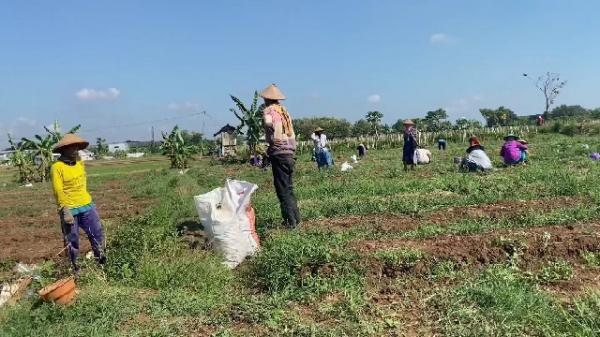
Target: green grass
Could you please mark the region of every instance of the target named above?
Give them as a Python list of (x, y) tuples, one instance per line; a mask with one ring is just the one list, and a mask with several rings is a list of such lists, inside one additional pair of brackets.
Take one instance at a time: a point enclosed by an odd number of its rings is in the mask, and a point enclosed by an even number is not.
[[(355, 249), (360, 240), (418, 240), (446, 235), (470, 235), (498, 230), (525, 230), (529, 228), (594, 221), (600, 218), (600, 164), (589, 160), (581, 144), (600, 149), (600, 139), (591, 137), (571, 137), (543, 134), (531, 138), (531, 162), (529, 166), (499, 169), (485, 174), (457, 173), (451, 157), (462, 155), (466, 146), (451, 144), (445, 156), (434, 151), (434, 162), (413, 172), (402, 171), (401, 149), (374, 150), (350, 172), (318, 172), (306, 154), (299, 155), (295, 177), (296, 192), (305, 221), (319, 219), (320, 226), (291, 231), (277, 228), (281, 219), (270, 173), (242, 165), (200, 160), (184, 175), (167, 169), (168, 162), (144, 162), (113, 165), (90, 165), (88, 171), (90, 187), (98, 190), (115, 179), (125, 184), (134, 197), (154, 199), (157, 203), (141, 216), (125, 218), (110, 227), (107, 252), (110, 261), (103, 270), (87, 262), (78, 283), (78, 301), (66, 308), (36, 301), (34, 296), (11, 308), (0, 311), (0, 336), (168, 336), (191, 335), (236, 336), (263, 335), (286, 336), (399, 336), (418, 326), (423, 335), (474, 336), (592, 336), (600, 334), (600, 295), (594, 291), (570, 296), (568, 301), (559, 300), (556, 294), (542, 290), (541, 286), (568, 281), (577, 275), (573, 264), (600, 265), (597, 252), (582, 252), (580, 262), (554, 260), (533, 271), (516, 269), (515, 265), (474, 267), (430, 256), (421, 251), (399, 246), (366, 256)], [(254, 182), (260, 186), (253, 199), (262, 246), (260, 252), (232, 271), (223, 267), (217, 254), (187, 246), (178, 228), (182, 221), (197, 218), (192, 197), (221, 186), (227, 177)], [(427, 215), (454, 207), (544, 199), (557, 197), (575, 197), (576, 202), (546, 209), (527, 209), (518, 214), (503, 213), (498, 217), (453, 218), (441, 223), (427, 223)], [(328, 219), (377, 214), (409, 215), (421, 223), (406, 230), (381, 231), (369, 226), (369, 219), (350, 220), (346, 231), (328, 229)], [(402, 274), (392, 281), (378, 275), (366, 262), (374, 258), (393, 268), (409, 268), (426, 259), (430, 270), (422, 275)], [(518, 259), (524, 243), (506, 234), (492, 243), (508, 252), (509, 261)], [(49, 264), (35, 289), (53, 280), (64, 272)], [(484, 144), (497, 167), (499, 142), (491, 141)], [(340, 164), (354, 152), (341, 148), (334, 155)], [(0, 191), (12, 191), (19, 187), (7, 183)], [(373, 300), (392, 293), (392, 302)], [(50, 187), (41, 183), (32, 188), (42, 191)], [(1, 171), (0, 182), (7, 181), (7, 171)], [(0, 272), (9, 268), (9, 263), (0, 263)], [(414, 305), (425, 303), (415, 315)]]
[(443, 315), (443, 330), (445, 335), (452, 336), (596, 336), (600, 327), (600, 317), (598, 313), (600, 309), (600, 293), (590, 293), (575, 300), (572, 305), (564, 304), (538, 288), (527, 278), (523, 276), (513, 268), (504, 266), (494, 266), (484, 272), (481, 276), (454, 290), (449, 294), (442, 295), (442, 306), (449, 308)]

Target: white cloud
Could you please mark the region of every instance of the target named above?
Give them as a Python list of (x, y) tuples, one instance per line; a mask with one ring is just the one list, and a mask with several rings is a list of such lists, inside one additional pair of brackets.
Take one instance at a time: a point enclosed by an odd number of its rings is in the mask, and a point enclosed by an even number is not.
[(109, 88), (105, 90), (100, 90), (87, 88), (83, 88), (76, 92), (75, 96), (79, 99), (84, 101), (103, 100), (112, 100), (117, 99), (120, 95), (120, 91), (115, 88)]
[(167, 105), (168, 110), (178, 112), (194, 112), (199, 110), (200, 108), (200, 104), (195, 102), (189, 101), (186, 101), (182, 102), (173, 102)]
[(18, 117), (17, 120), (18, 123), (21, 124), (31, 127), (35, 126), (37, 123), (37, 121), (35, 120), (24, 117)]
[(371, 103), (377, 103), (381, 101), (381, 96), (378, 94), (373, 94), (369, 96), (368, 96), (367, 100)]
[(444, 33), (435, 33), (430, 36), (429, 40), (431, 44), (438, 45), (448, 45), (453, 44), (457, 42), (457, 39), (454, 37)]

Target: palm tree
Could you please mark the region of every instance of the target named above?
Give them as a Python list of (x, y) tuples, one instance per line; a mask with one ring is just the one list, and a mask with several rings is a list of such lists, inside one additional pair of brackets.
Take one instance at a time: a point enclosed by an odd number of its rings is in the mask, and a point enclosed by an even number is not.
[[(260, 139), (264, 131), (264, 123), (262, 110), (258, 105), (258, 99), (259, 95), (257, 91), (255, 91), (252, 103), (249, 108), (238, 98), (232, 95), (229, 95), (236, 105), (237, 109), (231, 108), (230, 111), (239, 119), (240, 124), (237, 128), (237, 132), (245, 134), (247, 143), (250, 150), (254, 156), (257, 152), (257, 148), (260, 143)], [(242, 131), (245, 127), (245, 132)]]

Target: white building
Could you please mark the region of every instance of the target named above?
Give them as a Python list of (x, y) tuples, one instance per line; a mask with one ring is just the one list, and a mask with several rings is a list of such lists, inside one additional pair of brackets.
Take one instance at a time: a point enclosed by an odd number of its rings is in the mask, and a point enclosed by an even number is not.
[(79, 151), (79, 156), (83, 162), (84, 161), (94, 160), (94, 154), (90, 151), (86, 149)]
[(112, 143), (108, 144), (108, 151), (111, 153), (113, 153), (118, 150), (127, 152), (129, 149), (129, 145), (126, 143)]

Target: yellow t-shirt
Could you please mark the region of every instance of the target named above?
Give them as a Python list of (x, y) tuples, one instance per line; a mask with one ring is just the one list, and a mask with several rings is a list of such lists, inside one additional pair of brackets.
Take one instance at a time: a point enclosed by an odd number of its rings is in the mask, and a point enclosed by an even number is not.
[(87, 190), (87, 185), (85, 169), (84, 165), (82, 161), (77, 161), (75, 165), (71, 166), (61, 161), (56, 161), (51, 168), (51, 173), (54, 192), (59, 208), (66, 206), (70, 208), (85, 206), (93, 200)]

